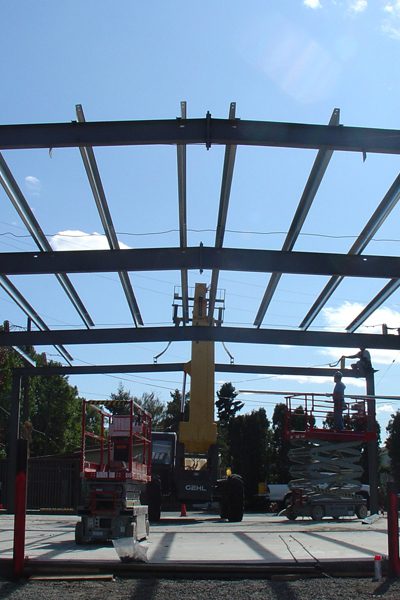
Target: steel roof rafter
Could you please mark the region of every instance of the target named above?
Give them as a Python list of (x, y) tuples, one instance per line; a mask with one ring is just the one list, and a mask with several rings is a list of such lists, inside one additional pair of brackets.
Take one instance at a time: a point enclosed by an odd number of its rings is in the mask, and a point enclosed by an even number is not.
[[(375, 234), (377, 232), (398, 202), (400, 198), (400, 173), (394, 181), (379, 205), (350, 249), (348, 255), (361, 255), (364, 250)], [(336, 289), (343, 279), (343, 276), (333, 275), (328, 282), (301, 323), (300, 328), (304, 330), (308, 328)]]
[[(215, 248), (222, 249), (226, 225), (233, 174), (236, 154), (237, 145), (226, 145), (225, 152), (220, 195), (219, 210), (215, 240)], [(211, 282), (209, 294), (209, 298), (208, 317), (212, 322), (217, 292), (219, 273), (219, 269), (213, 269), (211, 278)], [(232, 121), (236, 119), (236, 103), (231, 101), (229, 112), (229, 120)]]
[[(13, 205), (37, 245), (42, 252), (51, 252), (52, 248), (30, 208), (24, 196), (3, 157), (0, 152), (0, 182)], [(88, 328), (95, 325), (92, 320), (77, 292), (71, 282), (66, 273), (58, 273), (55, 275), (86, 326)]]
[[(44, 366), (33, 369), (29, 367), (19, 367), (13, 370), (17, 375), (22, 376), (36, 375), (39, 376), (48, 376), (58, 374), (67, 375), (123, 373), (146, 373), (175, 372), (183, 372), (188, 365), (185, 363), (162, 363), (158, 364), (150, 363), (144, 364), (123, 364), (103, 365), (81, 366)], [(241, 373), (287, 375), (294, 375), (332, 377), (336, 370), (332, 368), (316, 367), (289, 367), (261, 365), (231, 364), (215, 363), (215, 372)], [(358, 377), (354, 370), (345, 368), (342, 372), (344, 377), (354, 378)]]
[[(177, 166), (178, 184), (179, 224), (180, 248), (184, 250), (187, 246), (187, 200), (186, 163), (186, 144), (177, 144)], [(184, 325), (189, 322), (189, 304), (188, 281), (188, 274), (187, 269), (181, 267), (182, 308), (182, 316)], [(187, 105), (185, 101), (181, 101), (181, 126), (184, 127), (184, 123), (187, 118)]]
[[(25, 314), (30, 318), (41, 331), (50, 331), (50, 329), (30, 304), (22, 295), (10, 280), (4, 275), (0, 275), (0, 285)], [(73, 359), (67, 350), (61, 345), (54, 343), (56, 344), (52, 344), (55, 348), (69, 364)]]
[[(88, 146), (82, 147), (82, 145), (79, 149), (98, 211), (108, 243), (111, 250), (120, 250), (119, 243), (112, 220), (97, 164), (94, 153), (92, 148)], [(118, 271), (119, 276), (135, 325), (144, 325), (128, 273), (125, 271)], [(76, 110), (77, 118), (79, 123), (85, 123), (85, 119), (83, 109), (81, 105), (76, 105)]]
[[(321, 149), (318, 152), (297, 208), (292, 222), (282, 247), (282, 251), (292, 251), (297, 240), (301, 230), (318, 190), (331, 158), (333, 154), (333, 150)], [(282, 273), (276, 272), (271, 274), (268, 284), (259, 308), (254, 323), (255, 326), (260, 327), (273, 296), (279, 283)], [(335, 108), (332, 114), (329, 122), (329, 126), (338, 126), (340, 122), (340, 110)]]
[(346, 327), (346, 331), (352, 333), (378, 308), (400, 287), (400, 279), (396, 279), (388, 282), (380, 292), (376, 295), (350, 324)]

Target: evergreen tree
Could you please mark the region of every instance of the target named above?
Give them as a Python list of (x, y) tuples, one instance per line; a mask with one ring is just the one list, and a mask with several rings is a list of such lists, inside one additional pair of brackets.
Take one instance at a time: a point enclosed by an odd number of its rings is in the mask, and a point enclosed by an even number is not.
[(391, 469), (394, 480), (399, 486), (400, 482), (400, 411), (398, 410), (394, 415), (392, 414), (386, 429), (389, 435), (386, 441), (386, 445), (391, 463)]
[(161, 428), (163, 424), (165, 416), (165, 406), (154, 392), (144, 392), (140, 398), (133, 396), (130, 391), (125, 388), (122, 382), (119, 383), (117, 392), (111, 394), (110, 399), (116, 404), (112, 405), (107, 405), (107, 409), (114, 415), (128, 415), (130, 410), (129, 406), (129, 402), (133, 400), (137, 404), (141, 406), (145, 410), (151, 414), (152, 418), (152, 428), (155, 429)]
[(242, 476), (244, 480), (245, 496), (248, 504), (252, 504), (258, 492), (258, 484), (266, 480), (268, 454), (267, 456), (267, 433), (270, 425), (264, 407), (260, 409), (249, 414), (240, 415), (230, 420), (228, 427), (228, 440), (231, 456), (231, 467), (233, 472)]
[(234, 387), (231, 383), (223, 383), (217, 394), (218, 398), (216, 402), (217, 413), (219, 421), (218, 426), (217, 442), (220, 455), (220, 468), (224, 471), (230, 466), (231, 460), (231, 452), (228, 439), (228, 426), (231, 420), (235, 417), (236, 413), (242, 409), (245, 403), (235, 400), (237, 393)]
[(235, 399), (238, 394), (231, 382), (223, 384), (217, 394), (218, 399), (216, 402), (217, 413), (219, 421), (222, 426), (226, 426), (229, 422), (243, 407), (244, 403)]
[(272, 439), (272, 460), (270, 466), (269, 481), (279, 483), (286, 483), (290, 480), (289, 467), (288, 452), (290, 448), (290, 444), (285, 435), (286, 405), (282, 403), (278, 403), (275, 407), (272, 419), (272, 426), (273, 430)]
[(167, 403), (166, 412), (163, 424), (164, 430), (178, 432), (179, 427), (179, 423), (181, 420), (188, 420), (189, 414), (190, 394), (186, 392), (185, 397), (183, 419), (182, 419), (181, 410), (182, 396), (181, 392), (176, 388), (175, 391), (170, 393), (172, 399)]
[(151, 414), (152, 418), (152, 430), (161, 430), (163, 427), (166, 414), (166, 407), (156, 395), (154, 392), (147, 393), (145, 391), (140, 398), (134, 400), (144, 409)]

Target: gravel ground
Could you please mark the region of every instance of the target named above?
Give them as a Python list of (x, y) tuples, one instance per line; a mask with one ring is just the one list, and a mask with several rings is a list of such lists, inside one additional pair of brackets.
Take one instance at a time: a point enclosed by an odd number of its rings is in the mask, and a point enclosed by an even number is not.
[(81, 600), (101, 599), (114, 600), (197, 600), (201, 599), (254, 600), (361, 600), (379, 597), (389, 600), (400, 600), (400, 580), (385, 580), (381, 582), (375, 582), (368, 579), (343, 578), (339, 579), (327, 577), (322, 579), (307, 579), (292, 581), (249, 580), (227, 581), (205, 580), (127, 579), (117, 578), (112, 581), (30, 581), (17, 583), (0, 580), (0, 599), (43, 600), (66, 600), (70, 599)]

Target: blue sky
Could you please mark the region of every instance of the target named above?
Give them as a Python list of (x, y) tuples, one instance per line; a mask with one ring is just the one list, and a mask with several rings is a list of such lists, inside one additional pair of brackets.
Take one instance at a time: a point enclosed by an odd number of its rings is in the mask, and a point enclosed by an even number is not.
[[(200, 3), (177, 1), (134, 2), (18, 0), (3, 7), (0, 46), (2, 81), (1, 124), (75, 121), (75, 104), (82, 104), (87, 120), (108, 120), (174, 118), (180, 115), (180, 100), (187, 101), (188, 117), (203, 118), (208, 110), (216, 117), (227, 117), (231, 101), (237, 102), (236, 116), (245, 119), (327, 124), (334, 108), (339, 107), (343, 125), (383, 128), (399, 128), (400, 1), (333, 0), (227, 1), (204, 0)], [(179, 246), (176, 162), (176, 150), (172, 147), (96, 148), (95, 153), (119, 241), (129, 247)], [(280, 249), (315, 157), (315, 151), (238, 147), (224, 246)], [(105, 247), (101, 226), (78, 149), (55, 149), (51, 154), (45, 150), (3, 152), (5, 158), (54, 249)], [(400, 171), (399, 157), (370, 155), (364, 163), (360, 154), (336, 152), (294, 249), (346, 253)], [(223, 147), (188, 147), (188, 245), (214, 244), (224, 151)], [(116, 274), (70, 276), (97, 326), (131, 325), (131, 318)], [(262, 326), (296, 328), (325, 284), (324, 277), (283, 276)], [(51, 328), (80, 328), (82, 324), (54, 277), (11, 278)], [(171, 325), (173, 290), (180, 282), (179, 272), (131, 273), (131, 279), (146, 325)], [(225, 324), (247, 326), (252, 324), (269, 277), (264, 275), (222, 272), (219, 284), (226, 292)], [(311, 329), (334, 328), (341, 331), (384, 284), (384, 280), (359, 281), (348, 277), (339, 287)], [(229, 345), (236, 363), (323, 366), (339, 359), (342, 349)], [(120, 381), (137, 396), (154, 390), (165, 403), (171, 389), (183, 385), (180, 373), (153, 376), (87, 376), (69, 378), (87, 398), (108, 398)], [(75, 364), (151, 362), (166, 344), (127, 345), (119, 346), (69, 346)], [(0, 190), (0, 252), (37, 250), (4, 192)], [(230, 378), (237, 389), (284, 390), (326, 392), (332, 389), (332, 381), (238, 375)], [(372, 351), (378, 395), (398, 394), (399, 353)], [(367, 250), (371, 254), (398, 255), (400, 242), (398, 223), (400, 207), (396, 207)], [(381, 324), (400, 327), (399, 291), (359, 330), (381, 332)], [(26, 326), (25, 316), (0, 289), (1, 316), (16, 326)], [(161, 359), (169, 362), (190, 360), (188, 344), (173, 344)], [(245, 411), (264, 405), (271, 417), (275, 398), (245, 395)], [(399, 402), (378, 401), (378, 415), (383, 428)], [(210, 273), (190, 273), (190, 283), (209, 282)], [(346, 382), (348, 393), (363, 393), (357, 382)], [(222, 346), (217, 345), (217, 360), (230, 362)], [(217, 374), (216, 389), (225, 378)]]

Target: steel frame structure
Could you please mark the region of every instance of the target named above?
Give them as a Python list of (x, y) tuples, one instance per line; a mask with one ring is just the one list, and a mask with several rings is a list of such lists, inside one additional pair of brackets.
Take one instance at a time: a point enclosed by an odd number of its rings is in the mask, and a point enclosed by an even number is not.
[[(267, 272), (271, 274), (254, 321), (255, 327), (260, 328), (282, 273), (325, 274), (331, 278), (298, 328), (305, 331), (345, 276), (382, 277), (390, 280), (346, 329), (351, 334), (399, 287), (399, 260), (395, 257), (371, 257), (362, 254), (368, 243), (396, 205), (400, 196), (400, 174), (396, 179), (347, 254), (339, 255), (294, 252), (293, 248), (335, 150), (355, 152), (400, 154), (400, 131), (340, 126), (340, 109), (334, 109), (328, 125), (316, 125), (242, 120), (236, 117), (236, 104), (232, 101), (227, 119), (214, 119), (208, 111), (204, 119), (188, 119), (186, 103), (182, 101), (180, 118), (170, 120), (86, 122), (81, 104), (76, 106), (77, 121), (70, 123), (7, 125), (0, 126), (0, 149), (78, 147), (111, 251), (67, 252), (53, 252), (4, 159), (0, 154), (0, 181), (39, 248), (41, 253), (4, 253), (0, 255), (0, 283), (6, 290), (9, 274), (55, 273), (88, 329), (95, 325), (68, 278), (67, 273), (100, 271), (101, 265), (118, 273), (135, 325), (142, 326), (143, 322), (128, 273), (133, 270), (180, 269), (181, 275), (184, 325), (188, 324), (188, 269), (212, 269), (209, 302), (209, 317), (212, 322), (219, 273), (220, 269)], [(177, 148), (177, 163), (180, 247), (121, 252), (92, 148), (99, 146), (175, 144)], [(237, 145), (318, 149), (317, 155), (281, 251), (254, 251), (223, 248), (223, 244)], [(204, 144), (207, 149), (214, 145), (225, 145), (225, 154), (214, 248), (188, 248), (186, 214), (186, 150), (188, 144)], [(42, 340), (49, 338), (45, 324), (36, 319), (35, 323), (43, 332)], [(348, 335), (345, 346), (354, 347), (357, 341)], [(0, 344), (9, 345), (9, 338), (0, 333)], [(82, 333), (82, 343), (91, 343), (91, 338)], [(18, 304), (28, 314), (28, 308), (21, 299)], [(65, 349), (57, 347), (68, 361)], [(180, 339), (171, 333), (166, 339)], [(324, 345), (332, 345), (327, 337)], [(12, 299), (17, 302), (18, 290)], [(394, 340), (387, 340), (392, 349)], [(36, 335), (34, 343), (41, 343)]]
[[(188, 119), (186, 103), (182, 101), (180, 118), (162, 120), (86, 122), (81, 105), (77, 105), (77, 122), (67, 123), (0, 125), (0, 150), (79, 147), (95, 201), (110, 248), (105, 251), (53, 252), (4, 159), (0, 156), (0, 182), (38, 247), (38, 252), (0, 253), (0, 284), (10, 294), (9, 275), (49, 273), (56, 276), (81, 316), (86, 328), (73, 330), (51, 330), (15, 288), (11, 296), (34, 322), (40, 331), (0, 331), (0, 346), (54, 345), (68, 362), (72, 358), (61, 344), (124, 343), (128, 342), (206, 340), (267, 344), (288, 344), (305, 346), (362, 347), (400, 350), (400, 336), (396, 334), (362, 334), (354, 332), (370, 314), (400, 286), (400, 257), (369, 256), (363, 253), (368, 243), (396, 205), (400, 197), (400, 174), (396, 179), (347, 254), (331, 254), (295, 252), (293, 248), (315, 197), (334, 151), (358, 152), (365, 158), (367, 153), (400, 154), (400, 130), (347, 127), (339, 124), (339, 109), (334, 109), (328, 125), (322, 125), (242, 120), (236, 117), (236, 103), (230, 103), (228, 119), (214, 119), (208, 111), (204, 119)], [(177, 161), (179, 224), (179, 247), (136, 250), (120, 250), (93, 149), (100, 146), (162, 145), (177, 145)], [(314, 149), (318, 152), (281, 251), (223, 248), (237, 146), (247, 146)], [(225, 153), (214, 247), (188, 247), (186, 212), (186, 146), (200, 143), (207, 149), (214, 145), (225, 146)], [(214, 327), (212, 323), (219, 272), (223, 270), (260, 272), (271, 274), (254, 321), (254, 328)], [(118, 272), (136, 328), (97, 329), (75, 290), (70, 286), (67, 273), (92, 273), (101, 271)], [(130, 280), (129, 271), (180, 270), (183, 307), (182, 327), (147, 327), (143, 322)], [(263, 319), (283, 273), (292, 273), (328, 275), (331, 279), (297, 330), (262, 328)], [(306, 330), (343, 279), (347, 276), (388, 279), (382, 290), (347, 328), (347, 333)], [(209, 326), (198, 327), (189, 325), (188, 304), (188, 273), (190, 269), (210, 269)], [(182, 364), (122, 365), (90, 367), (61, 367), (66, 374), (90, 372), (158, 372), (162, 370), (182, 370)], [(320, 369), (247, 365), (217, 365), (215, 369), (230, 372), (248, 372), (298, 374), (322, 374)], [(50, 374), (47, 366), (30, 371), (28, 367), (15, 373), (13, 389), (13, 433), (18, 431), (19, 390), (22, 376)], [(374, 395), (373, 378), (367, 384), (367, 394)]]

